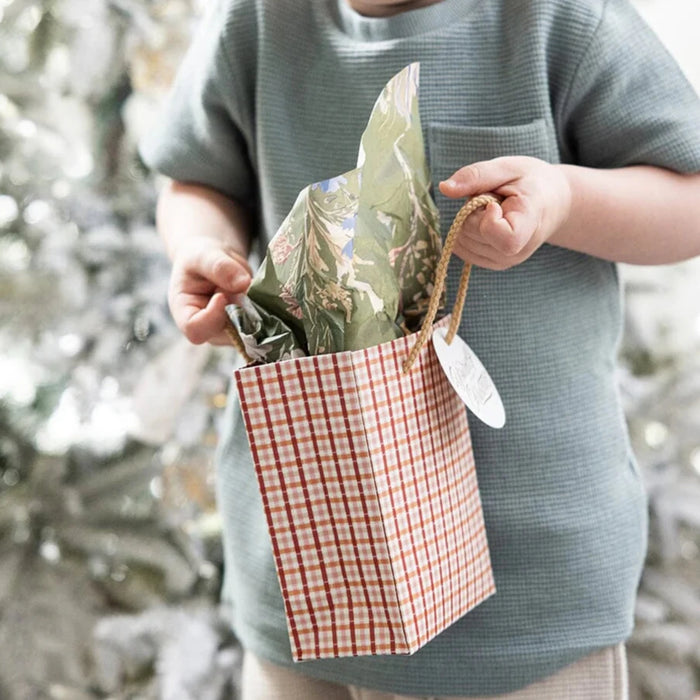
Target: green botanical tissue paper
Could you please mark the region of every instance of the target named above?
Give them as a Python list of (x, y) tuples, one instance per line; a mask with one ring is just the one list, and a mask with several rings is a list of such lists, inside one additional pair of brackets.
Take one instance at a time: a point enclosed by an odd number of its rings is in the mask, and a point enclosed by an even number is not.
[(270, 244), (264, 261), (254, 277), (245, 303), (240, 307), (228, 307), (250, 355), (256, 361), (271, 362), (296, 356), (362, 349), (391, 340), (418, 329), (433, 287), (433, 275), (441, 251), (437, 208), (432, 200), (418, 108), (419, 64), (409, 65), (389, 81), (376, 101), (360, 144), (357, 169), (304, 188)]

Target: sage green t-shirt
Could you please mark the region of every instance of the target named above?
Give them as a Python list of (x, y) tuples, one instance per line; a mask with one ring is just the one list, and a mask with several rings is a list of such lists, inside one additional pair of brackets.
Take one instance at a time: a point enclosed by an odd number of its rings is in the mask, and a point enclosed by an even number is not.
[[(388, 79), (413, 60), (421, 63), (420, 109), (433, 181), (437, 182), (467, 163), (504, 155), (523, 155), (599, 168), (648, 163), (684, 172), (700, 172), (700, 102), (671, 58), (625, 0), (449, 0), (384, 19), (360, 17), (341, 0), (215, 0), (183, 64), (162, 119), (141, 148), (146, 162), (174, 179), (206, 183), (253, 208), (257, 214), (257, 240), (263, 250), (305, 185), (345, 172), (355, 166), (359, 140), (375, 99)], [(615, 364), (623, 314), (615, 264), (546, 244), (523, 264), (502, 273), (475, 269), (460, 331), (488, 368), (503, 398), (509, 421), (501, 432), (469, 417), (497, 593), (411, 657), (375, 657), (304, 662), (297, 670), (326, 679), (412, 695), (483, 695), (509, 692), (551, 673), (598, 648), (619, 642), (631, 634), (635, 596), (646, 549), (646, 497), (629, 444), (615, 380)], [(235, 395), (222, 421), (218, 466), (218, 498), (224, 525), (225, 567), (223, 598), (230, 607), (235, 632), (246, 647), (272, 662), (291, 664), (285, 619), (260, 498)], [(436, 194), (444, 232), (461, 205)], [(448, 299), (454, 295), (461, 265), (450, 272)], [(613, 228), (595, 235), (617, 236)]]

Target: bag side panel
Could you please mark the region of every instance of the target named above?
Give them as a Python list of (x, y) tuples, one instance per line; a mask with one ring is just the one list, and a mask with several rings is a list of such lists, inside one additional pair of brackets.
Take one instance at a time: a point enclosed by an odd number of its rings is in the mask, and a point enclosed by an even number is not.
[(369, 450), (373, 458), (377, 488), (390, 555), (396, 578), (395, 583), (411, 651), (416, 650), (494, 592), (494, 586), (465, 408), (445, 377), (430, 342), (423, 348), (410, 372), (404, 374), (402, 364), (415, 337), (408, 337), (353, 354), (359, 395), (362, 403)]

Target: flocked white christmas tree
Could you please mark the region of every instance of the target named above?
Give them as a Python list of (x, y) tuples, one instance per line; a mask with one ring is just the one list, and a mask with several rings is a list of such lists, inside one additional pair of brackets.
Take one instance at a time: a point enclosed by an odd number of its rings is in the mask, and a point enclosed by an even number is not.
[[(221, 562), (218, 517), (214, 508), (211, 458), (233, 355), (189, 346), (172, 326), (165, 301), (168, 265), (153, 227), (155, 185), (138, 160), (134, 146), (160, 103), (188, 41), (201, 2), (193, 0), (0, 0), (0, 447), (0, 697), (10, 699), (34, 696), (86, 698), (109, 692), (110, 697), (229, 698), (237, 677), (238, 650), (216, 608)], [(700, 318), (697, 301), (699, 263), (653, 270), (628, 269), (628, 322), (620, 376), (632, 438), (651, 497), (650, 550), (637, 610), (637, 627), (630, 646), (633, 698), (688, 699), (697, 687), (700, 662)]]

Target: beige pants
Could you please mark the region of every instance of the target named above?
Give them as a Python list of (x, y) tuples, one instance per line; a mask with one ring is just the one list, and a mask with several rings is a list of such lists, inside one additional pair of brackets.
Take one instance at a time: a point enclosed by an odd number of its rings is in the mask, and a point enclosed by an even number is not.
[[(512, 693), (480, 699), (485, 700), (628, 700), (627, 664), (624, 643), (594, 653), (568, 666), (551, 676)], [(311, 678), (296, 671), (274, 665), (246, 652), (243, 665), (242, 700), (411, 700), (406, 696), (364, 689), (353, 686), (345, 686)], [(440, 700), (437, 696), (425, 700)]]

